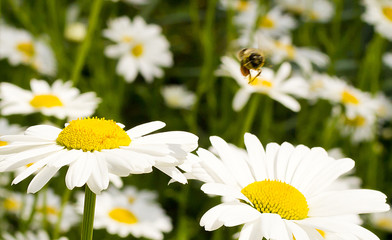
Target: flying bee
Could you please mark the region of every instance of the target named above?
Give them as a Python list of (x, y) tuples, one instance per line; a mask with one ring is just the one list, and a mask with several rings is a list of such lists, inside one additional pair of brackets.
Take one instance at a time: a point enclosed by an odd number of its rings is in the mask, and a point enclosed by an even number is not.
[[(265, 58), (263, 53), (260, 49), (254, 48), (244, 48), (238, 52), (238, 57), (240, 61), (241, 66), (240, 69), (243, 76), (249, 76), (249, 82), (247, 83), (252, 83), (261, 73), (261, 69), (263, 66), (265, 62)], [(252, 78), (250, 70), (254, 70), (258, 71), (257, 75)]]

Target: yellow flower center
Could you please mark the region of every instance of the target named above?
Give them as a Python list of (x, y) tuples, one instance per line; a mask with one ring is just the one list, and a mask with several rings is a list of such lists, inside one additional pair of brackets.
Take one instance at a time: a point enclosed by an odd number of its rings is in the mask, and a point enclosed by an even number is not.
[(262, 16), (260, 23), (260, 27), (265, 28), (273, 28), (275, 25), (274, 21), (270, 18), (266, 16), (264, 16), (263, 18)]
[(352, 104), (356, 105), (360, 103), (359, 102), (358, 98), (357, 98), (349, 92), (347, 91), (343, 91), (342, 96), (342, 102), (345, 104)]
[(17, 50), (21, 52), (28, 57), (33, 57), (35, 54), (35, 49), (32, 43), (30, 42), (22, 42), (18, 44), (17, 43), (16, 49), (17, 47)]
[(282, 50), (286, 51), (287, 54), (290, 59), (293, 59), (295, 55), (296, 50), (295, 50), (294, 46), (277, 41), (275, 43), (276, 47)]
[(115, 121), (96, 118), (85, 118), (71, 121), (68, 126), (63, 129), (58, 136), (57, 143), (69, 149), (80, 149), (84, 151), (99, 151), (103, 149), (111, 149), (118, 148), (121, 146), (127, 146), (131, 143), (131, 139), (127, 134), (121, 127), (117, 125)]
[(130, 211), (128, 209), (122, 208), (115, 208), (109, 212), (109, 217), (116, 221), (127, 224), (134, 224), (138, 222), (138, 220), (136, 216)]
[(386, 6), (388, 7), (383, 7), (382, 11), (384, 15), (388, 20), (392, 22), (392, 7)]
[(254, 79), (251, 83), (250, 81), (250, 85), (256, 86), (267, 87), (265, 88), (270, 88), (274, 85), (273, 84), (271, 81), (264, 79), (257, 77), (259, 78)]
[(122, 37), (122, 41), (126, 43), (130, 43), (133, 39), (132, 37), (128, 36), (126, 36), (126, 35)]
[(289, 220), (300, 220), (306, 218), (309, 210), (307, 202), (305, 196), (298, 190), (292, 186), (286, 183), (274, 180), (265, 180), (263, 181), (253, 182), (240, 191), (252, 202), (254, 207), (261, 213), (272, 213), (279, 214), (283, 218)]
[(241, 1), (238, 1), (236, 8), (238, 11), (242, 12), (247, 10), (249, 6), (249, 2), (244, 0), (239, 0)]
[(7, 210), (12, 211), (18, 210), (20, 207), (20, 201), (19, 203), (16, 199), (10, 198), (6, 198), (3, 203), (3, 207)]
[(8, 145), (8, 142), (4, 141), (0, 141), (0, 146), (3, 146)]
[(138, 44), (134, 46), (131, 51), (134, 56), (136, 57), (140, 57), (143, 53), (144, 49), (142, 44)]
[(58, 215), (59, 213), (59, 211), (55, 208), (50, 206), (46, 206), (48, 207), (36, 209), (40, 212), (45, 213), (48, 215)]
[(131, 204), (133, 204), (135, 200), (135, 198), (131, 196), (128, 197), (128, 202)]
[(356, 116), (356, 117), (352, 119), (346, 118), (345, 119), (345, 124), (351, 126), (356, 127), (360, 127), (365, 125), (366, 121), (366, 119), (364, 117), (360, 116)]
[(63, 104), (59, 98), (57, 96), (49, 94), (45, 94), (41, 95), (35, 95), (31, 101), (30, 100), (30, 105), (34, 107), (35, 108), (40, 108), (44, 107), (48, 108), (55, 107), (63, 106)]
[(313, 81), (310, 85), (310, 90), (313, 91), (317, 91), (325, 86), (324, 85), (324, 84), (322, 80), (315, 80), (317, 81)]
[(376, 222), (376, 226), (377, 226), (381, 228), (388, 229), (392, 229), (392, 219), (386, 218), (381, 218), (377, 221)]

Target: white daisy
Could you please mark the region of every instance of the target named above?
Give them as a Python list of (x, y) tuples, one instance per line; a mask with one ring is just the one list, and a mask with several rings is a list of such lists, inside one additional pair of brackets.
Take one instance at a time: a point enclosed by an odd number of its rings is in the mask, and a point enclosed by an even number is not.
[[(110, 188), (105, 192), (97, 196), (96, 201), (97, 208), (95, 210), (94, 229), (100, 229), (104, 228), (111, 234), (116, 234), (123, 238), (127, 237), (130, 234), (137, 238), (146, 238), (159, 240), (164, 238), (163, 233), (171, 231), (172, 227), (170, 218), (165, 214), (163, 210), (156, 201), (156, 193), (144, 190), (140, 191), (137, 190), (133, 187), (128, 187), (121, 191), (113, 188)], [(78, 201), (79, 210), (83, 211), (84, 195), (80, 194)]]
[(190, 109), (193, 105), (195, 103), (196, 97), (194, 93), (186, 89), (186, 87), (182, 85), (167, 85), (162, 88), (161, 92), (165, 102), (167, 106), (174, 108), (177, 108)]
[(0, 24), (0, 59), (7, 58), (10, 64), (15, 65), (23, 64), (28, 65), (35, 69), (39, 72), (46, 75), (53, 76), (56, 74), (56, 62), (52, 51), (47, 44), (43, 41), (39, 39), (35, 39), (30, 33), (24, 30), (18, 29), (2, 24)]
[(295, 28), (297, 24), (295, 20), (291, 15), (284, 13), (280, 7), (276, 6), (270, 10), (263, 16), (259, 18), (259, 11), (257, 7), (250, 8), (245, 11), (240, 12), (236, 17), (235, 21), (240, 27), (241, 32), (239, 42), (241, 46), (248, 46), (248, 41), (254, 30), (259, 33), (269, 36), (276, 37), (283, 35), (289, 34), (291, 30)]
[(364, 21), (374, 26), (376, 31), (387, 39), (392, 40), (392, 2), (389, 0), (362, 0), (365, 7), (365, 11), (362, 17)]
[(210, 137), (211, 143), (218, 152), (219, 158), (207, 150), (199, 148), (197, 152), (200, 164), (199, 173), (204, 172), (204, 179), (209, 178), (201, 189), (207, 194), (230, 197), (238, 200), (220, 204), (207, 211), (201, 219), (200, 224), (208, 231), (216, 230), (223, 225), (230, 227), (244, 224), (238, 240), (253, 239), (277, 239), (281, 240), (290, 239), (323, 239), (318, 230), (326, 232), (339, 234), (342, 239), (379, 239), (373, 233), (350, 221), (344, 220), (345, 215), (387, 211), (389, 207), (386, 203), (386, 196), (379, 191), (361, 189), (351, 190), (330, 191), (326, 190), (337, 178), (354, 167), (354, 161), (348, 158), (336, 160), (330, 157), (323, 148), (311, 148), (301, 145), (295, 147), (286, 142), (281, 145), (270, 143), (264, 148), (256, 136), (247, 133), (244, 138), (248, 156), (246, 158), (231, 149), (225, 141), (218, 137)]
[(309, 78), (309, 92), (308, 99), (312, 101), (318, 100), (319, 98), (328, 99), (328, 93), (326, 93), (326, 89), (328, 89), (328, 86), (333, 85), (334, 81), (338, 81), (340, 80), (335, 77), (330, 76), (327, 74), (323, 73), (323, 74), (315, 72), (312, 72)]
[(350, 136), (352, 143), (357, 143), (374, 139), (376, 132), (376, 118), (374, 114), (368, 114), (364, 115), (359, 113), (356, 113), (353, 115), (342, 114), (340, 110), (335, 110), (339, 108), (336, 108), (332, 113), (339, 119), (336, 123), (338, 128), (343, 136)]
[(220, 0), (220, 5), (225, 9), (232, 9), (238, 12), (245, 12), (255, 8), (257, 8), (257, 2), (253, 0)]
[(379, 213), (375, 213), (371, 214), (370, 219), (371, 224), (375, 227), (381, 229), (385, 231), (392, 232), (392, 211), (390, 210), (387, 212)]
[[(61, 209), (61, 198), (54, 193), (52, 189), (48, 189), (47, 191), (42, 194), (38, 196), (38, 201), (36, 206), (36, 210), (34, 216), (34, 220), (33, 225), (35, 222), (39, 226), (46, 214), (48, 222), (55, 226), (58, 221), (60, 215)], [(61, 223), (60, 226), (61, 231), (66, 232), (73, 226), (78, 223), (80, 219), (78, 215), (75, 211), (74, 207), (67, 203), (66, 203), (63, 210)], [(42, 195), (46, 193), (46, 196)]]
[(163, 77), (164, 73), (161, 67), (169, 67), (173, 65), (172, 55), (169, 49), (169, 43), (165, 37), (161, 33), (162, 30), (160, 26), (153, 24), (147, 24), (140, 16), (136, 16), (132, 22), (128, 17), (119, 17), (108, 22), (109, 28), (103, 31), (103, 35), (107, 38), (115, 42), (117, 44), (106, 47), (105, 51), (105, 55), (111, 58), (118, 58), (119, 60), (116, 69), (117, 73), (123, 76), (127, 82), (133, 82), (136, 78), (139, 71), (147, 82), (152, 82), (154, 78), (158, 78)]
[(255, 39), (258, 44), (258, 47), (264, 51), (267, 57), (267, 61), (270, 61), (274, 64), (278, 64), (286, 60), (296, 63), (305, 73), (310, 74), (313, 70), (312, 64), (316, 65), (317, 67), (321, 68), (325, 67), (329, 63), (329, 59), (327, 55), (317, 50), (312, 49), (307, 47), (298, 47), (293, 45), (291, 37), (286, 35), (278, 38), (272, 38), (267, 36), (263, 34), (255, 34)]
[(384, 64), (390, 68), (392, 68), (392, 53), (390, 52), (386, 53), (383, 55), (383, 60)]
[(15, 85), (6, 82), (0, 83), (0, 96), (1, 100), (0, 105), (1, 111), (3, 115), (20, 114), (28, 114), (36, 112), (39, 112), (47, 116), (54, 116), (60, 119), (76, 119), (76, 118), (89, 116), (93, 114), (100, 100), (93, 91), (81, 94), (77, 88), (72, 87), (72, 81), (64, 82), (60, 80), (55, 81), (51, 87), (46, 81), (42, 80), (32, 79), (30, 82), (31, 91), (22, 89)]
[(1, 200), (1, 205), (3, 210), (8, 213), (11, 214), (15, 215), (22, 218), (23, 220), (27, 220), (32, 210), (33, 202), (34, 200), (32, 195), (21, 194), (21, 193), (14, 191), (7, 191), (5, 195), (2, 195)]
[(82, 42), (84, 39), (87, 33), (87, 24), (82, 21), (79, 16), (80, 14), (80, 10), (78, 5), (76, 4), (71, 4), (68, 8), (66, 12), (66, 23), (64, 33), (65, 38), (70, 41), (78, 42)]
[[(45, 231), (41, 230), (36, 233), (29, 231), (28, 231), (25, 233), (18, 232), (13, 235), (12, 235), (9, 233), (4, 233), (2, 236), (4, 240), (53, 240)], [(67, 240), (69, 239), (65, 237), (61, 237), (58, 239), (54, 239), (57, 240)]]
[(132, 174), (141, 174), (151, 172), (153, 166), (180, 182), (185, 183), (186, 179), (176, 167), (183, 162), (187, 153), (194, 150), (197, 146), (198, 137), (188, 132), (176, 131), (146, 135), (165, 126), (163, 122), (157, 121), (139, 125), (127, 131), (122, 130), (123, 125), (110, 120), (94, 118), (72, 120), (63, 130), (49, 125), (39, 125), (28, 128), (23, 135), (11, 135), (0, 137), (4, 141), (9, 141), (9, 144), (0, 148), (0, 171), (12, 171), (22, 166), (33, 163), (13, 180), (13, 185), (18, 183), (37, 171), (37, 175), (31, 180), (27, 192), (34, 193), (38, 191), (64, 166), (69, 166), (67, 172), (65, 181), (68, 188), (81, 187), (86, 184), (96, 195), (108, 187), (110, 173), (123, 177)]
[(345, 113), (349, 119), (354, 119), (359, 115), (364, 116), (370, 120), (375, 120), (376, 114), (376, 110), (377, 106), (374, 101), (370, 94), (362, 91), (350, 85), (345, 81), (341, 79), (335, 77), (325, 82), (329, 85), (324, 85), (322, 97), (336, 104), (342, 104), (345, 108)]
[[(299, 77), (288, 78), (291, 72), (291, 65), (284, 62), (276, 73), (271, 68), (263, 67), (260, 75), (249, 84), (249, 76), (245, 77), (241, 74), (239, 62), (232, 58), (228, 57), (222, 57), (222, 63), (220, 73), (225, 75), (234, 78), (240, 86), (240, 87), (233, 100), (233, 109), (237, 111), (241, 110), (246, 103), (252, 93), (259, 93), (264, 94), (279, 102), (291, 110), (296, 112), (300, 110), (300, 106), (296, 99), (290, 96), (291, 95), (303, 97), (307, 96), (307, 85), (305, 80)], [(256, 76), (257, 73), (252, 71), (252, 76)]]
[(278, 0), (278, 4), (283, 8), (287, 9), (287, 10), (300, 15), (306, 20), (310, 21), (321, 22), (329, 22), (335, 13), (333, 3), (329, 0)]
[(378, 92), (374, 99), (373, 99), (376, 106), (376, 114), (378, 118), (382, 121), (388, 120), (392, 119), (392, 103), (390, 99), (383, 93), (382, 92)]

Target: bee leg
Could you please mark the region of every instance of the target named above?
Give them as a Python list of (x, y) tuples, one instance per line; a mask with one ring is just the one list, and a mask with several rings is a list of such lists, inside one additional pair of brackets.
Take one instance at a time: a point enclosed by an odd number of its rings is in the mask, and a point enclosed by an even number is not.
[(259, 70), (257, 74), (252, 78), (251, 79), (251, 74), (249, 74), (249, 80), (248, 84), (252, 83), (261, 73), (261, 70)]

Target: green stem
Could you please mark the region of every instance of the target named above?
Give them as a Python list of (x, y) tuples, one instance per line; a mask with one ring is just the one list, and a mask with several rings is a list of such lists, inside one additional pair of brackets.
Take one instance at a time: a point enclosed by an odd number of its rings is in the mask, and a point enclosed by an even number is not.
[(93, 226), (95, 210), (95, 205), (96, 195), (91, 191), (87, 185), (85, 187), (85, 192), (84, 207), (83, 216), (82, 231), (81, 240), (92, 240), (93, 234)]
[[(260, 97), (257, 93), (250, 101), (248, 111), (244, 122), (243, 123), (242, 130), (240, 133), (241, 135), (239, 136), (242, 136), (251, 129), (252, 124), (254, 120), (256, 111), (259, 104)], [(238, 143), (239, 146), (243, 146), (243, 141), (242, 137), (238, 138), (240, 139)]]
[(61, 222), (62, 222), (63, 213), (66, 205), (70, 197), (71, 193), (71, 191), (66, 188), (63, 194), (60, 210), (57, 221), (55, 227), (53, 235), (53, 239), (57, 239), (59, 238)]
[(273, 118), (273, 101), (271, 98), (267, 97), (266, 96), (264, 103), (262, 115), (262, 121), (261, 123), (259, 137), (263, 139), (263, 141), (269, 141), (269, 129), (271, 129), (271, 125)]
[(95, 0), (93, 3), (92, 7), (92, 11), (89, 18), (89, 24), (87, 34), (82, 44), (79, 49), (75, 64), (73, 70), (71, 78), (73, 82), (73, 83), (75, 87), (80, 77), (80, 75), (81, 71), (86, 59), (87, 54), (90, 48), (95, 30), (96, 30), (99, 14), (101, 10), (103, 2), (103, 0)]

